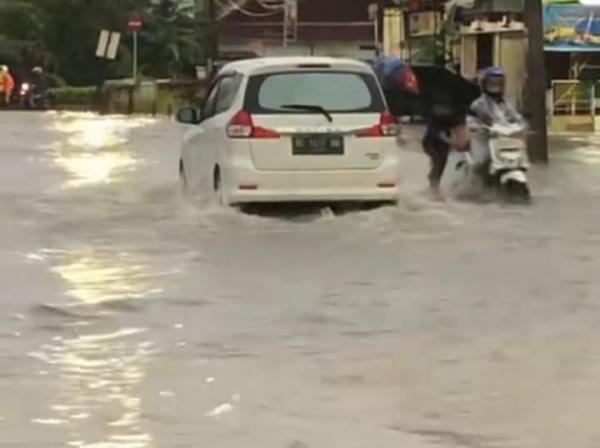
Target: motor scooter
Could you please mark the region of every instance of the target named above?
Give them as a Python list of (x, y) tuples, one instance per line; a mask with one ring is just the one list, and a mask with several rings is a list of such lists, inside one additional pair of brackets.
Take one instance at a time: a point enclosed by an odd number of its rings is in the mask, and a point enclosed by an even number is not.
[(49, 108), (52, 97), (47, 93), (49, 92), (38, 93), (35, 85), (27, 82), (23, 82), (20, 87), (19, 92), (19, 104), (21, 108), (33, 110), (45, 110)]
[(531, 199), (531, 194), (528, 176), (529, 162), (525, 145), (526, 127), (524, 123), (503, 124), (499, 123), (488, 126), (470, 117), (468, 126), (471, 134), (470, 146), (465, 147), (451, 147), (446, 166), (440, 184), (440, 191), (444, 197), (459, 199), (474, 199), (481, 198), (487, 192), (492, 192), (501, 199), (509, 202), (528, 203)]

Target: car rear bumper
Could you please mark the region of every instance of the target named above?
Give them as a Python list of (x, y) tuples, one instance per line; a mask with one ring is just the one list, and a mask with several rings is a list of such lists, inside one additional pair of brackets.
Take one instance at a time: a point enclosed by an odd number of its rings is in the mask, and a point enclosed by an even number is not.
[(233, 205), (237, 204), (260, 203), (311, 202), (317, 203), (334, 202), (394, 202), (398, 200), (398, 189), (378, 190), (373, 189), (369, 190), (357, 190), (351, 191), (345, 190), (333, 191), (335, 190), (323, 191), (314, 190), (301, 192), (295, 191), (275, 191), (271, 190), (247, 192), (240, 192), (230, 196), (229, 203)]
[(397, 201), (399, 193), (399, 180), (398, 171), (391, 167), (385, 169), (358, 171), (306, 172), (255, 172), (235, 175), (236, 181), (229, 183), (228, 199), (231, 204), (281, 202), (334, 202), (357, 201), (363, 202), (380, 201)]

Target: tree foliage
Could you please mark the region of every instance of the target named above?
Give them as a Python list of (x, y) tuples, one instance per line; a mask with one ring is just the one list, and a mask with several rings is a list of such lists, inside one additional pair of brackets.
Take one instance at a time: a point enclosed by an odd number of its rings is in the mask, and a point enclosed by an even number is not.
[[(144, 27), (140, 35), (140, 66), (144, 75), (155, 76), (179, 76), (193, 73), (193, 66), (202, 62), (205, 55), (199, 23), (192, 9), (178, 7), (175, 0), (152, 1), (148, 0), (0, 0), (0, 64), (3, 58), (2, 43), (12, 42), (13, 56), (15, 51), (14, 42), (18, 42), (21, 62), (25, 66), (42, 65), (58, 73), (73, 85), (86, 85), (97, 84), (106, 78), (131, 77), (132, 55), (131, 37), (126, 26), (128, 20), (135, 12), (143, 17)], [(122, 32), (122, 37), (117, 60), (109, 62), (96, 57), (95, 52), (99, 35), (102, 29)]]
[(193, 73), (193, 67), (204, 59), (204, 49), (200, 42), (200, 32), (197, 19), (192, 7), (182, 8), (178, 7), (176, 2), (169, 0), (162, 0), (158, 5), (150, 9), (146, 15), (145, 28), (141, 35), (143, 44), (142, 51), (142, 57), (145, 63), (142, 68), (146, 73), (159, 77), (175, 77), (179, 75)]

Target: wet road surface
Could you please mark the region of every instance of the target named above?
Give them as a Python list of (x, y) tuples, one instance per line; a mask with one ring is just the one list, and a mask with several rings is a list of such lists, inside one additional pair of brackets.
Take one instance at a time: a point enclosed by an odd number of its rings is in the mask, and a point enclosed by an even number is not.
[(327, 209), (281, 216), (249, 216), (233, 211), (202, 207), (179, 192), (177, 173), (179, 127), (169, 122), (75, 114), (3, 113), (0, 117), (0, 280), (0, 445), (4, 447), (169, 448), (199, 447), (292, 448), (452, 447), (477, 448), (594, 448), (600, 446), (600, 223), (600, 153), (595, 140), (583, 138), (558, 142), (552, 166), (533, 171), (536, 204), (528, 208), (438, 203), (427, 198), (424, 179), (425, 162), (417, 151), (405, 150), (405, 188), (400, 206), (336, 216)]

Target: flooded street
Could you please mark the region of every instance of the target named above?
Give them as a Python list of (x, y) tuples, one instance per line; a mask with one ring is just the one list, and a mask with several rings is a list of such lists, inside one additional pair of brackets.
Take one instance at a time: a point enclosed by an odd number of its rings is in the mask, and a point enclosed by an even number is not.
[(337, 216), (327, 209), (280, 216), (249, 216), (236, 211), (202, 207), (180, 192), (177, 171), (181, 127), (166, 120), (130, 119), (79, 114), (3, 113), (0, 117), (0, 281), (0, 443), (3, 447), (168, 448), (398, 448), (597, 448), (600, 444), (600, 275), (600, 139), (558, 140), (552, 166), (533, 170), (534, 204), (529, 208), (431, 202), (426, 192), (426, 163), (413, 142), (405, 152), (404, 193), (399, 206)]

